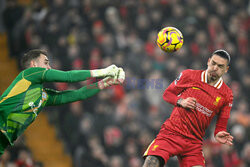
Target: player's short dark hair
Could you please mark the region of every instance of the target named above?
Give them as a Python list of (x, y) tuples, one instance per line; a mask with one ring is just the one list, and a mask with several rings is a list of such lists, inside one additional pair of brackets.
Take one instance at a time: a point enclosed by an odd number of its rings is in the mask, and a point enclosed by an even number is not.
[(212, 56), (216, 54), (217, 55), (225, 59), (227, 59), (228, 63), (227, 65), (229, 65), (231, 60), (229, 53), (222, 49), (221, 49), (214, 51), (212, 55)]
[(21, 60), (21, 65), (23, 69), (25, 69), (29, 67), (30, 65), (30, 61), (31, 61), (37, 58), (42, 54), (46, 56), (49, 54), (44, 50), (36, 49), (32, 49), (34, 50), (31, 50), (24, 54)]

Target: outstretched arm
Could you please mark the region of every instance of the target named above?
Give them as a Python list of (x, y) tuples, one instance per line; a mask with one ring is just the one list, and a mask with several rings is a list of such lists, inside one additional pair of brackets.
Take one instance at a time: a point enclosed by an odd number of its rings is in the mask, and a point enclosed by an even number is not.
[(42, 79), (45, 82), (74, 82), (83, 81), (91, 77), (105, 77), (107, 76), (114, 77), (118, 71), (118, 68), (114, 65), (112, 65), (108, 67), (103, 69), (89, 70), (74, 70), (65, 72), (65, 71), (54, 70), (52, 69), (46, 71)]
[(57, 90), (47, 89), (46, 90), (46, 91), (49, 96), (48, 100), (46, 104), (46, 106), (50, 106), (64, 104), (73, 102), (86, 99), (93, 96), (99, 92), (100, 90), (99, 86), (98, 88), (98, 83), (96, 83), (86, 86), (83, 87), (77, 90), (55, 91)]
[(120, 68), (119, 67), (118, 74), (115, 78), (113, 78), (107, 77), (100, 81), (96, 83), (85, 86), (77, 90), (57, 91), (49, 89), (46, 89), (46, 91), (49, 96), (48, 100), (46, 104), (48, 106), (64, 104), (73, 102), (86, 99), (93, 96), (99, 92), (99, 91), (108, 87), (112, 85), (116, 85), (121, 84), (124, 82), (125, 78), (125, 72)]
[(42, 82), (76, 82), (83, 81), (91, 77), (91, 74), (89, 70), (81, 70), (63, 71), (51, 69), (48, 70), (47, 69), (42, 77)]
[(83, 81), (91, 77), (106, 77), (108, 76), (113, 77), (117, 74), (118, 70), (118, 68), (114, 65), (112, 65), (108, 67), (103, 69), (89, 70), (77, 70), (67, 71), (63, 71), (52, 69), (46, 70), (48, 69), (37, 67), (35, 67), (27, 69), (23, 72), (23, 78), (24, 78), (32, 82), (32, 83), (36, 83), (53, 82), (76, 82)]

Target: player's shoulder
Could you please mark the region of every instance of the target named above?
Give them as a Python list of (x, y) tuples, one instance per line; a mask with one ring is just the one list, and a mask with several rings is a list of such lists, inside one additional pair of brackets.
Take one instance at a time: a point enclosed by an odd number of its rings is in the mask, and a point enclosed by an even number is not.
[(22, 72), (25, 76), (26, 75), (38, 72), (42, 72), (46, 70), (46, 68), (38, 67), (32, 67), (28, 68), (22, 71), (21, 74)]
[(185, 70), (184, 70), (180, 73), (183, 75), (188, 76), (192, 76), (192, 77), (196, 76), (200, 76), (202, 72), (202, 70), (195, 70), (191, 69), (187, 69)]
[(224, 82), (223, 83), (221, 89), (222, 93), (223, 92), (228, 96), (233, 96), (233, 93), (231, 88)]
[(183, 73), (191, 73), (193, 74), (197, 73), (201, 73), (202, 71), (203, 70), (198, 70), (190, 69), (186, 69), (181, 72)]

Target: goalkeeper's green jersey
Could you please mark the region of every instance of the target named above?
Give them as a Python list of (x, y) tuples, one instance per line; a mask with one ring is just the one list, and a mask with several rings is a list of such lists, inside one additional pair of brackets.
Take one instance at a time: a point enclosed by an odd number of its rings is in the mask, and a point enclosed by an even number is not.
[(97, 83), (93, 84), (91, 89), (88, 88), (92, 86), (86, 86), (76, 90), (60, 91), (56, 91), (51, 89), (43, 88), (43, 82), (74, 82), (86, 80), (87, 78), (91, 77), (90, 70), (81, 70), (67, 71), (67, 72), (51, 69), (48, 70), (44, 68), (37, 67), (33, 67), (25, 70), (20, 73), (2, 95), (0, 98), (0, 128), (1, 132), (8, 140), (10, 145), (13, 145), (13, 143), (23, 132), (36, 118), (39, 113), (44, 106), (55, 105), (63, 104), (85, 99), (92, 96), (98, 92)]

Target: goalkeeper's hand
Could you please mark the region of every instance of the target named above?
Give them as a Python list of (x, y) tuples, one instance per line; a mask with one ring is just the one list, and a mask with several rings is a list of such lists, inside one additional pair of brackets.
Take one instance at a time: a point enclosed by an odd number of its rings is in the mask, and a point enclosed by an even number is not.
[(118, 69), (119, 70), (117, 66), (113, 64), (113, 65), (108, 66), (107, 68), (101, 69), (91, 70), (90, 73), (91, 71), (91, 76), (94, 77), (116, 77), (114, 76), (118, 73)]
[(125, 73), (123, 69), (121, 68), (119, 68), (118, 71), (114, 77), (109, 77), (109, 76), (98, 82), (98, 85), (99, 89), (104, 89), (110, 86), (115, 85), (119, 85), (123, 84), (123, 83), (125, 80)]

